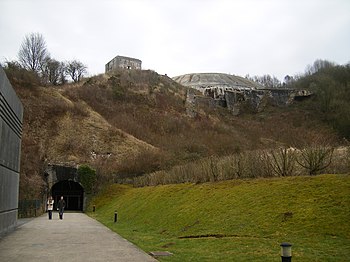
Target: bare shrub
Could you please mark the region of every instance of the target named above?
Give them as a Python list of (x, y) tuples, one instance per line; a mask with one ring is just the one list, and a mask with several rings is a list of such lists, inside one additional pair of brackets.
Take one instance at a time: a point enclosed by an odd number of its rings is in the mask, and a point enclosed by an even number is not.
[(346, 151), (345, 160), (346, 160), (347, 172), (350, 172), (350, 147), (348, 146)]
[(270, 166), (263, 151), (257, 150), (259, 151), (249, 151), (242, 153), (235, 154), (232, 160), (235, 162), (231, 165), (233, 169), (233, 178), (253, 178), (270, 176), (271, 172), (270, 171)]
[[(159, 171), (135, 178), (134, 181), (134, 186), (141, 186), (163, 184), (172, 184), (189, 182), (194, 183), (199, 183), (220, 181), (233, 179), (269, 177), (277, 177), (294, 176), (304, 172), (303, 170), (307, 169), (310, 175), (314, 175), (326, 170), (333, 162), (335, 165), (332, 170), (335, 170), (335, 173), (344, 171), (345, 170), (349, 171), (350, 155), (350, 149), (346, 149), (341, 156), (336, 156), (337, 161), (334, 161), (333, 147), (315, 146), (313, 147), (308, 147), (300, 151), (292, 148), (280, 148), (275, 150), (263, 151), (259, 150), (253, 151), (247, 151), (243, 153), (239, 153), (224, 157), (211, 157), (202, 159), (188, 164), (176, 166), (168, 170)], [(298, 171), (298, 167), (302, 169)]]
[(96, 181), (95, 188), (97, 192), (106, 185), (111, 183), (114, 182), (114, 178), (115, 172), (117, 169), (117, 163), (111, 159), (107, 157), (99, 157), (94, 160), (92, 164), (93, 167), (96, 171), (97, 180)]
[(271, 159), (271, 167), (273, 172), (278, 176), (290, 176), (294, 175), (296, 162), (296, 157), (295, 153), (293, 149), (283, 148), (278, 148), (280, 149), (272, 150), (270, 151)]
[(63, 115), (68, 111), (70, 110), (70, 105), (66, 102), (64, 100), (53, 97), (51, 97), (47, 102), (47, 106), (45, 109), (45, 113), (51, 117), (55, 116), (59, 116)]
[(176, 166), (166, 171), (159, 171), (139, 177), (134, 179), (134, 186), (141, 186), (161, 184), (171, 184), (188, 182), (195, 183), (213, 182), (231, 179), (242, 178), (250, 178), (271, 176), (272, 172), (263, 155), (260, 151), (255, 152), (249, 152), (237, 154), (227, 157), (222, 158), (216, 157), (209, 157), (184, 165)]
[(79, 146), (80, 142), (75, 139), (77, 138), (70, 136), (68, 136), (63, 139), (63, 140), (59, 145), (60, 151), (63, 153), (71, 152), (75, 151), (78, 146)]
[(318, 174), (322, 171), (324, 170), (331, 164), (333, 156), (334, 148), (332, 147), (320, 145), (314, 145), (316, 146), (312, 146), (302, 149), (299, 156), (296, 160), (298, 164), (308, 171), (309, 176), (310, 175), (314, 175)]
[(210, 157), (200, 161), (200, 164), (203, 176), (204, 176), (204, 180), (207, 181), (213, 182), (218, 181), (219, 173), (218, 163), (218, 159), (214, 157)]
[(350, 172), (350, 147), (339, 147), (335, 149), (334, 150), (331, 164), (324, 170), (324, 172), (331, 173), (346, 173)]
[(235, 167), (235, 155), (230, 155), (232, 156), (227, 156), (219, 160), (219, 173), (220, 175), (219, 180), (227, 180), (236, 178)]
[(43, 151), (44, 149), (39, 144), (34, 141), (24, 132), (22, 139), (21, 165), (19, 185), (19, 200), (28, 199), (41, 199), (45, 191), (46, 184), (43, 176), (45, 152)]
[(30, 70), (27, 70), (21, 66), (18, 62), (14, 61), (9, 61), (4, 64), (4, 69), (8, 78), (12, 85), (16, 86), (17, 87), (25, 87), (30, 88), (38, 86), (42, 83), (41, 82), (39, 75), (35, 72)]
[(75, 116), (88, 117), (89, 115), (89, 114), (88, 110), (87, 110), (85, 105), (81, 102), (77, 101), (77, 103), (76, 101), (71, 109), (71, 111)]
[(118, 165), (117, 174), (119, 178), (125, 178), (138, 176), (149, 173), (159, 170), (163, 160), (166, 156), (161, 151), (154, 149), (145, 148), (136, 154), (126, 156)]

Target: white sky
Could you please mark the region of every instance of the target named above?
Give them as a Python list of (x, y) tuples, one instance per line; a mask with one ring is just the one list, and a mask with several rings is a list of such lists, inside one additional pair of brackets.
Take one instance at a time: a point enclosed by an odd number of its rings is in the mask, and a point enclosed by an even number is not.
[(271, 74), (282, 80), (285, 75), (293, 75), (304, 72), (307, 65), (312, 63), (317, 59), (324, 59), (340, 64), (350, 63), (350, 0), (128, 0), (0, 0), (0, 61), (17, 60), (17, 54), (25, 35), (38, 32), (43, 35), (51, 56), (57, 60), (64, 61), (76, 59), (86, 64), (90, 75), (103, 73), (105, 64), (117, 55), (128, 56), (142, 60), (142, 69), (151, 69), (161, 74), (167, 74), (171, 77), (188, 73), (222, 72), (241, 76)]

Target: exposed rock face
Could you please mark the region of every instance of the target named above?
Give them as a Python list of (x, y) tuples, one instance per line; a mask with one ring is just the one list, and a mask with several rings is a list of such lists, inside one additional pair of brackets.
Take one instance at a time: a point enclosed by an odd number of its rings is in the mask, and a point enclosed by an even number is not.
[[(224, 106), (228, 108), (235, 116), (241, 112), (242, 105), (247, 105), (254, 111), (261, 111), (269, 103), (276, 106), (286, 106), (292, 103), (296, 99), (301, 99), (312, 95), (309, 91), (284, 88), (276, 89), (269, 89), (247, 79), (237, 76), (219, 73), (198, 73), (194, 74), (188, 74), (175, 77), (172, 79), (185, 86), (198, 90), (206, 97), (208, 97), (214, 100), (209, 104)], [(188, 104), (192, 105), (198, 103), (208, 102), (207, 99), (202, 99), (192, 93), (191, 95), (188, 95)], [(193, 110), (189, 110), (192, 112), (193, 115)]]

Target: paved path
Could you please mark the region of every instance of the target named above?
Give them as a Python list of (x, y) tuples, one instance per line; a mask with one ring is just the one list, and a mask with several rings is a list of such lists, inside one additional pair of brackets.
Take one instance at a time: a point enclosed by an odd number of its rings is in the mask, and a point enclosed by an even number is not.
[(86, 261), (96, 262), (99, 261), (125, 261), (140, 262), (157, 261), (147, 254), (106, 227), (95, 220), (82, 213), (65, 213), (63, 221), (58, 219), (58, 213), (53, 213), (53, 220), (48, 220), (47, 214), (29, 221), (21, 225), (13, 232), (0, 239), (0, 262), (20, 262), (48, 261), (52, 262), (57, 261), (75, 261), (73, 262)]

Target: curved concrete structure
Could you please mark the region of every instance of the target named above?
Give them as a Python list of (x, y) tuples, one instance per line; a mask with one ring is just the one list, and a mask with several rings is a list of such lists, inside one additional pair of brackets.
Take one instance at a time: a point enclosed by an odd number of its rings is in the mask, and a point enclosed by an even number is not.
[(264, 87), (259, 84), (239, 76), (221, 73), (193, 73), (191, 74), (187, 74), (174, 77), (172, 79), (177, 82), (184, 86), (193, 88), (198, 89), (202, 89), (216, 87), (226, 88), (239, 90), (250, 89), (259, 89)]
[(23, 107), (1, 66), (0, 69), (0, 235), (4, 234), (15, 227), (17, 222), (18, 202), (19, 178), (21, 141), (22, 131)]

